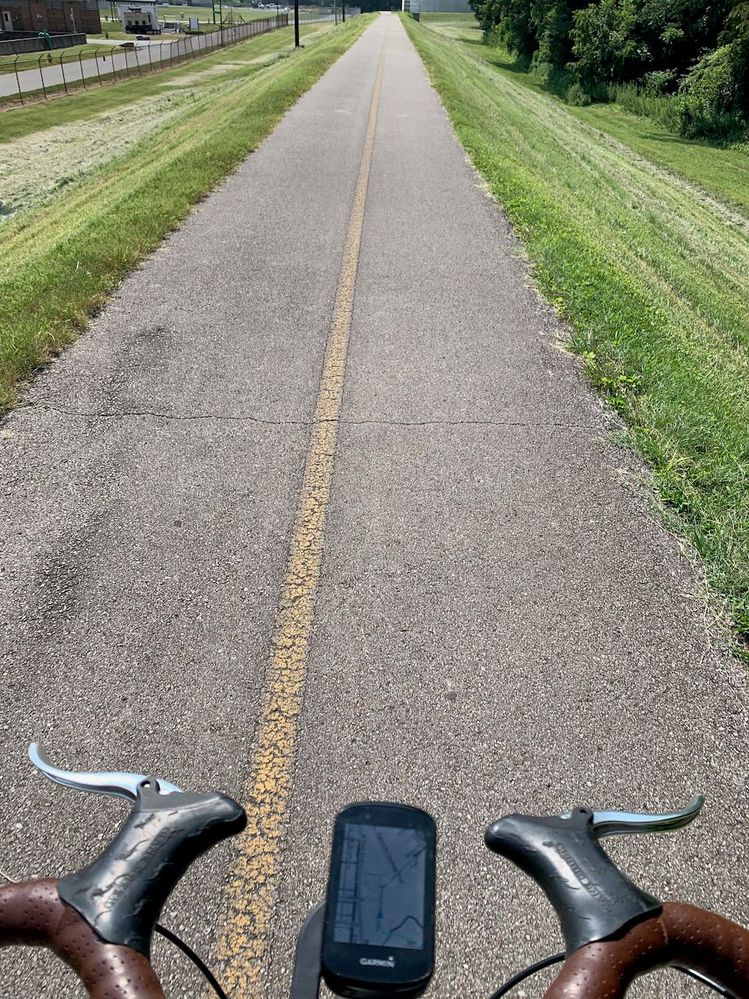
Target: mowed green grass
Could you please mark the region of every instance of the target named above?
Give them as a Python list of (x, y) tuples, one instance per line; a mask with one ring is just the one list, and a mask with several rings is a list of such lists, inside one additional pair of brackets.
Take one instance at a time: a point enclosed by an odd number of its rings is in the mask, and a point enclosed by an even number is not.
[[(741, 207), (743, 211), (749, 213), (749, 149), (713, 146), (703, 142), (683, 138), (670, 132), (661, 125), (647, 118), (632, 114), (612, 103), (599, 103), (582, 108), (565, 105), (566, 109), (581, 120), (620, 140), (652, 161), (682, 175)], [(421, 23), (447, 37), (466, 44), (473, 55), (482, 59), (517, 82), (547, 96), (553, 96), (532, 74), (519, 69), (513, 56), (504, 49), (483, 45), (483, 34), (474, 14), (444, 13), (426, 13), (421, 16)]]
[[(232, 58), (247, 60), (232, 83), (216, 93), (215, 78), (207, 77), (205, 97), (197, 80), (191, 84), (195, 98), (186, 117), (152, 134), (124, 158), (69, 187), (38, 210), (27, 211), (1, 225), (0, 254), (0, 410), (13, 402), (19, 382), (76, 337), (125, 274), (185, 217), (191, 206), (219, 183), (271, 131), (280, 118), (359, 36), (373, 18), (365, 14), (333, 30), (311, 34), (305, 47), (266, 67), (251, 62), (274, 35), (278, 45), (280, 31), (232, 47)], [(104, 93), (121, 100), (124, 87), (143, 85), (162, 79), (160, 75), (56, 102), (48, 108), (5, 112), (2, 119), (21, 123), (16, 133), (24, 133), (24, 115), (33, 114), (32, 127), (38, 130), (48, 112), (84, 116), (83, 102), (91, 100), (90, 113), (100, 112)], [(189, 63), (193, 75), (215, 57)]]
[[(423, 58), (467, 152), (489, 184), (527, 248), (540, 287), (571, 326), (570, 347), (582, 356), (589, 375), (627, 421), (629, 438), (649, 461), (667, 519), (702, 555), (707, 578), (723, 599), (741, 636), (749, 636), (749, 250), (749, 222), (744, 214), (642, 155), (632, 144), (621, 142), (557, 100), (525, 84), (512, 72), (489, 65), (479, 45), (457, 41), (404, 17), (408, 31)], [(684, 172), (701, 173), (694, 161), (704, 147), (689, 152)], [(743, 189), (741, 182), (724, 178), (721, 183)]]
[[(128, 106), (138, 100), (160, 92), (166, 87), (179, 84), (181, 79), (191, 81), (197, 74), (220, 66), (232, 68), (221, 79), (233, 76), (239, 79), (260, 68), (262, 61), (280, 57), (294, 49), (293, 28), (283, 28), (181, 64), (175, 68), (154, 66), (154, 71), (140, 76), (134, 75), (125, 79), (119, 70), (117, 86), (78, 88), (75, 94), (60, 101), (31, 103), (23, 108), (13, 108), (2, 113), (0, 135), (0, 144), (43, 129), (79, 120), (120, 107)], [(333, 24), (300, 25), (300, 36), (308, 45), (333, 28)]]
[[(569, 113), (627, 145), (653, 162), (697, 183), (706, 190), (732, 202), (744, 212), (749, 214), (749, 149), (721, 147), (677, 136), (650, 119), (632, 114), (613, 104), (601, 103), (582, 108), (564, 105)], [(422, 15), (422, 23), (445, 36), (465, 43), (471, 52), (521, 84), (540, 94), (551, 96), (532, 74), (519, 71), (512, 56), (502, 49), (482, 45), (482, 31), (472, 14), (429, 14)]]

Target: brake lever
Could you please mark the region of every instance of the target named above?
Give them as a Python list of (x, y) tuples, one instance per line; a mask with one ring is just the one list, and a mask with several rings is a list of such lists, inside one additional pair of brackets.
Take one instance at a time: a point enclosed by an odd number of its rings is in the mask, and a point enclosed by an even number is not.
[[(591, 824), (597, 838), (614, 835), (638, 834), (649, 832), (665, 832), (683, 828), (692, 822), (699, 814), (705, 802), (704, 795), (696, 795), (683, 810), (660, 814), (634, 813), (619, 811), (593, 811)], [(563, 819), (570, 819), (573, 812), (567, 812), (558, 816)]]
[(64, 770), (54, 766), (48, 759), (38, 743), (31, 743), (28, 748), (28, 755), (33, 765), (52, 781), (68, 788), (115, 797), (120, 797), (134, 803), (137, 799), (139, 788), (145, 785), (153, 784), (156, 791), (162, 795), (184, 792), (178, 786), (164, 779), (156, 779), (140, 774), (114, 771), (110, 772), (78, 772)]
[(491, 824), (485, 832), (485, 842), (490, 849), (512, 861), (535, 880), (545, 893), (558, 915), (568, 954), (587, 944), (610, 937), (635, 921), (660, 911), (661, 901), (631, 882), (604, 851), (598, 840), (604, 836), (675, 830), (688, 825), (700, 812), (705, 799), (699, 795), (683, 810), (657, 815), (579, 808), (554, 816), (508, 815)]

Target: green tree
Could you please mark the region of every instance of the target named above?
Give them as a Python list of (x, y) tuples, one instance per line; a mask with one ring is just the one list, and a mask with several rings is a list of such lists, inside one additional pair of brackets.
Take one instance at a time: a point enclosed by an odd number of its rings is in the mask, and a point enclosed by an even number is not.
[(721, 37), (721, 41), (730, 46), (728, 58), (730, 64), (732, 77), (736, 88), (736, 100), (739, 108), (745, 118), (749, 119), (749, 2), (743, 2), (734, 8), (727, 20), (726, 25)]
[(571, 67), (583, 85), (591, 88), (600, 83), (613, 83), (634, 78), (644, 72), (650, 63), (649, 52), (639, 44), (637, 25), (637, 10), (635, 0), (602, 0), (577, 11), (574, 15), (571, 35), (574, 60)]
[(501, 41), (514, 54), (529, 60), (537, 48), (537, 40), (533, 16), (534, 0), (470, 0), (471, 5), (484, 32), (487, 41), (496, 43)]

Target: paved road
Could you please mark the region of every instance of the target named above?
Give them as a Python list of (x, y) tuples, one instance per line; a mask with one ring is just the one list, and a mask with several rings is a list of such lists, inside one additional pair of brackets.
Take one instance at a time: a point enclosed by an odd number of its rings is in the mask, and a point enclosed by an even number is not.
[[(16, 876), (62, 872), (94, 852), (123, 813), (119, 805), (58, 790), (33, 775), (22, 754), (36, 736), (67, 766), (138, 768), (198, 789), (219, 786), (271, 812), (262, 832), (288, 821), (272, 893), (272, 930), (257, 925), (267, 895), (249, 889), (237, 903), (234, 855), (227, 846), (201, 862), (170, 904), (165, 919), (202, 946), (231, 951), (241, 918), (251, 928), (264, 996), (287, 995), (293, 935), (323, 890), (331, 817), (342, 804), (362, 796), (404, 799), (431, 809), (440, 828), (439, 965), (432, 996), (486, 997), (506, 973), (557, 945), (556, 930), (534, 887), (481, 846), (484, 823), (507, 811), (554, 812), (578, 804), (663, 810), (703, 790), (710, 796), (703, 820), (680, 836), (611, 842), (616, 856), (648, 888), (718, 906), (734, 918), (747, 919), (746, 682), (744, 670), (715, 644), (691, 566), (651, 513), (635, 460), (610, 442), (611, 421), (582, 380), (577, 363), (558, 348), (559, 325), (533, 290), (518, 245), (467, 162), (397, 18), (384, 15), (296, 106), (268, 141), (128, 280), (80, 342), (38, 379), (21, 407), (0, 427), (0, 647), (5, 685), (2, 737), (3, 868)], [(267, 744), (268, 676), (283, 665), (288, 560), (299, 588), (317, 582), (303, 709), (274, 747), (271, 801), (257, 796), (257, 746)], [(70, 978), (41, 956), (19, 961), (2, 954), (13, 997), (73, 996)], [(198, 996), (196, 980), (159, 948), (172, 996)], [(258, 966), (241, 954), (227, 968), (231, 982), (249, 981)], [(672, 976), (637, 995), (692, 995)], [(320, 567), (315, 546), (316, 514), (326, 515)], [(228, 904), (232, 916), (218, 934), (211, 930)], [(330, 489), (324, 471), (337, 437)]]

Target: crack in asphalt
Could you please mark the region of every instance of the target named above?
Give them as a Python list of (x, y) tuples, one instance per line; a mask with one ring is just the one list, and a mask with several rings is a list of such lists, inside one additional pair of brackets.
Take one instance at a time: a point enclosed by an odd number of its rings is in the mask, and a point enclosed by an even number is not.
[[(27, 408), (39, 408), (65, 416), (84, 419), (106, 419), (151, 418), (176, 422), (208, 420), (226, 422), (244, 422), (272, 426), (289, 426), (310, 427), (317, 424), (335, 421), (325, 419), (313, 420), (274, 419), (245, 414), (203, 413), (189, 414), (178, 414), (146, 410), (135, 410), (111, 412), (70, 410), (44, 404), (37, 407), (32, 405)], [(573, 423), (561, 421), (528, 421), (485, 419), (459, 419), (402, 420), (379, 418), (363, 419), (341, 419), (336, 422), (343, 426), (362, 426), (375, 425), (401, 427), (486, 426), (538, 429), (605, 430), (603, 423)]]

